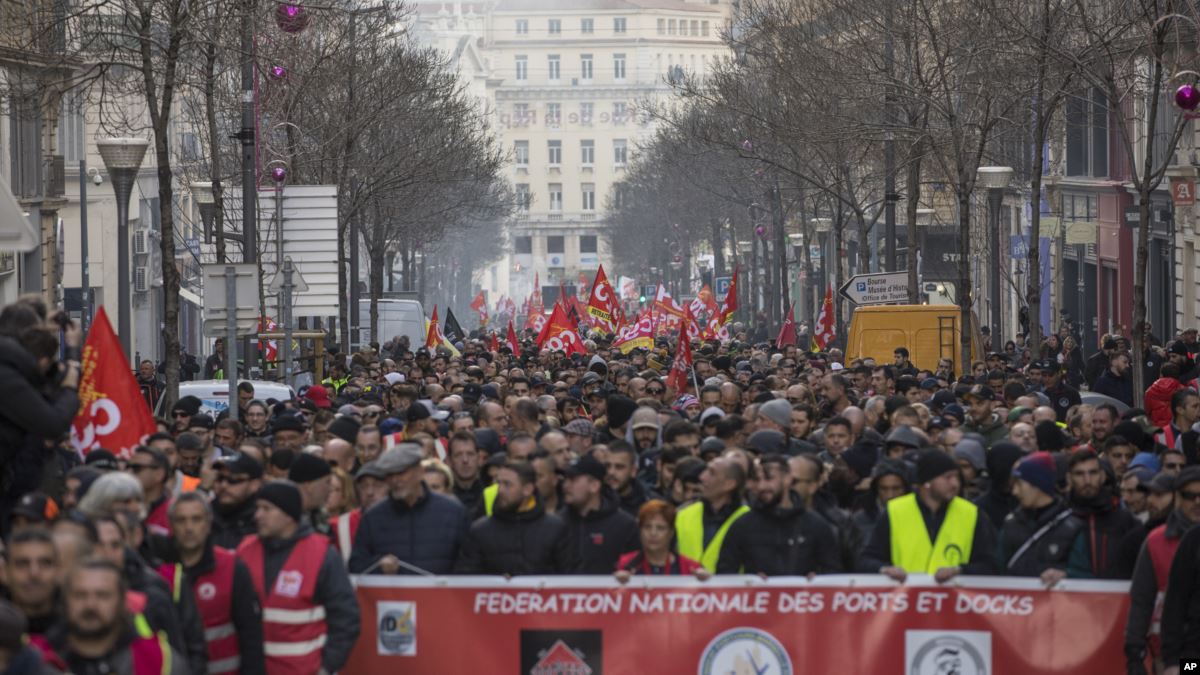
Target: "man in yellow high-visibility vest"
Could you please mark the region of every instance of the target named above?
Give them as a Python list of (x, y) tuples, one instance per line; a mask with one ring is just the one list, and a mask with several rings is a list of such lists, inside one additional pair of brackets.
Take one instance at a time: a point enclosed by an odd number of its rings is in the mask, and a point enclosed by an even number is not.
[(714, 460), (705, 468), (700, 477), (702, 498), (678, 511), (675, 522), (677, 552), (681, 555), (700, 562), (710, 572), (715, 571), (725, 537), (732, 523), (747, 513), (750, 509), (741, 501), (747, 477), (742, 466), (730, 458), (723, 457)]
[(941, 584), (960, 574), (990, 574), (996, 572), (995, 551), (997, 536), (989, 518), (981, 516), (975, 505), (959, 496), (962, 482), (959, 467), (951, 456), (939, 450), (927, 450), (918, 457), (916, 491), (888, 502), (886, 517), (880, 519), (859, 561), (859, 572), (884, 574), (902, 583), (909, 574), (930, 574)]

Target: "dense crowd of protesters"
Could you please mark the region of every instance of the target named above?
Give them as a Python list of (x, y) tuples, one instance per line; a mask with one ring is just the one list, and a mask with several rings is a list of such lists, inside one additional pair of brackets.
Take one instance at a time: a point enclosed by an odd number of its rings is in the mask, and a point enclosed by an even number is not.
[[(909, 574), (1028, 576), (1052, 587), (1064, 578), (1132, 580), (1125, 646), (1128, 673), (1163, 672), (1183, 657), (1200, 658), (1200, 402), (1196, 379), (1197, 332), (1191, 329), (1134, 360), (1121, 336), (1104, 336), (1096, 354), (1084, 360), (1074, 337), (1048, 340), (1033, 358), (1015, 341), (960, 373), (951, 359), (918, 366), (900, 344), (889, 363), (749, 341), (739, 325), (729, 343), (695, 343), (687, 387), (668, 387), (671, 341), (624, 355), (594, 334), (580, 357), (540, 351), (526, 340), (521, 358), (472, 338), (448, 351), (414, 349), (402, 338), (352, 354), (330, 354), (329, 378), (285, 401), (257, 399), (251, 382), (240, 382), (237, 415), (211, 410), (193, 396), (178, 400), (144, 443), (125, 457), (101, 448), (80, 456), (68, 443), (67, 429), (79, 405), (79, 330), (35, 301), (25, 299), (0, 310), (0, 379), (7, 393), (0, 409), (0, 519), (5, 535), (0, 580), (0, 673), (333, 673), (343, 667), (361, 631), (351, 574), (615, 575), (622, 583), (634, 575), (801, 575), (878, 572), (902, 583)], [(1155, 368), (1142, 410), (1133, 407), (1131, 367)], [(154, 380), (153, 364), (138, 364), (142, 387)]]

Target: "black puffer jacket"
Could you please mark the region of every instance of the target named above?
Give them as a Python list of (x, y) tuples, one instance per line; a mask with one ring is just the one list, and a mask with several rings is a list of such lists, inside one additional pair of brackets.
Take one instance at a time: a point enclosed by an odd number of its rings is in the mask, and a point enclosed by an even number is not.
[[(1019, 508), (1010, 513), (1001, 529), (998, 561), (1007, 575), (1020, 576), (1039, 576), (1048, 569), (1053, 568), (1066, 571), (1074, 542), (1082, 528), (1083, 523), (1062, 500), (1056, 500), (1051, 504), (1034, 512)], [(1043, 535), (1022, 550), (1028, 540), (1048, 526)], [(1020, 550), (1020, 555), (1013, 559)]]
[(569, 574), (579, 568), (578, 558), (572, 547), (566, 523), (555, 515), (546, 513), (543, 505), (539, 499), (533, 509), (525, 512), (496, 510), (492, 516), (478, 519), (470, 528), (461, 548), (455, 571), (459, 574), (523, 575), (548, 574)]
[(616, 563), (621, 555), (638, 549), (640, 545), (637, 524), (633, 517), (618, 507), (615, 491), (605, 485), (602, 491), (600, 508), (581, 517), (575, 509), (568, 507), (561, 510), (558, 514), (567, 524), (571, 546), (580, 562), (577, 572), (581, 574), (611, 574), (616, 568)]
[(997, 530), (1002, 528), (1006, 518), (1017, 506), (1016, 498), (1011, 494), (1010, 480), (1013, 467), (1023, 454), (1022, 448), (1013, 443), (1005, 441), (997, 443), (988, 451), (986, 461), (990, 485), (987, 491), (973, 502), (986, 515)]
[(36, 359), (14, 339), (0, 336), (0, 385), (3, 389), (3, 402), (0, 406), (0, 522), (7, 522), (8, 511), (23, 494), (39, 489), (46, 460), (42, 440), (54, 440), (68, 432), (79, 407), (78, 393), (72, 388), (51, 388), (39, 371)]
[(1140, 522), (1126, 509), (1113, 499), (1111, 490), (1106, 485), (1095, 499), (1071, 499), (1070, 506), (1083, 523), (1082, 536), (1075, 543), (1085, 553), (1089, 568), (1084, 570), (1071, 570), (1073, 576), (1082, 578), (1119, 579), (1131, 579), (1136, 557), (1136, 548), (1131, 552), (1123, 549), (1121, 545), (1131, 546), (1136, 542), (1140, 548), (1138, 537), (1126, 538), (1133, 530), (1144, 529)]
[[(373, 506), (363, 514), (354, 542), (348, 566), (352, 574), (361, 574), (387, 554), (435, 574), (442, 575), (451, 573), (467, 530), (466, 510), (459, 502), (447, 496), (431, 492), (426, 488), (423, 496), (411, 507), (403, 501), (388, 499)], [(414, 574), (403, 568), (397, 574)], [(378, 568), (373, 573), (382, 574)]]
[(763, 574), (774, 576), (840, 572), (844, 569), (833, 528), (820, 516), (804, 508), (802, 499), (794, 491), (790, 496), (792, 506), (784, 508), (778, 504), (768, 506), (757, 504), (750, 511), (732, 524), (722, 545), (716, 570), (717, 574)]

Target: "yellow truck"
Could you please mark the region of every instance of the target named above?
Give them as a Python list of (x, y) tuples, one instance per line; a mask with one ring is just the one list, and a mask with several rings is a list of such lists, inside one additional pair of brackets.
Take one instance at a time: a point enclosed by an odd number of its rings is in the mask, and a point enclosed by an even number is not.
[[(960, 364), (961, 344), (960, 339), (961, 311), (957, 305), (880, 305), (855, 308), (852, 314), (846, 349), (846, 363), (858, 358), (873, 358), (879, 364), (892, 364), (894, 349), (901, 346), (908, 347), (911, 362), (919, 369), (935, 370), (940, 359), (947, 358), (954, 362), (956, 374), (964, 373), (964, 365)], [(972, 361), (982, 360), (984, 355), (978, 320), (972, 312), (970, 328)]]

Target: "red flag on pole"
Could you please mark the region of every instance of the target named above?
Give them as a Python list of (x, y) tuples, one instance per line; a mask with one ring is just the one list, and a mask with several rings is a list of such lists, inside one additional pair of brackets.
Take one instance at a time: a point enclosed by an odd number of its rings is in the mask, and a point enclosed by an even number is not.
[(437, 306), (435, 305), (428, 327), (425, 345), (426, 349), (434, 349), (441, 343), (440, 334), (438, 327), (438, 315)]
[(481, 327), (486, 326), (488, 319), (488, 315), (486, 298), (483, 290), (481, 289), (470, 305), (471, 308), (476, 311), (479, 317), (479, 323)]
[(520, 346), (513, 325), (511, 318), (508, 323), (507, 334), (507, 342), (512, 352), (514, 357), (520, 358)]
[(814, 351), (823, 351), (835, 338), (835, 325), (832, 286), (829, 284), (817, 321), (813, 336)]
[(99, 307), (83, 349), (81, 375), (79, 386), (80, 408), (74, 420), (71, 433), (73, 446), (85, 456), (94, 448), (103, 447), (114, 451), (118, 456), (127, 458), (146, 436), (153, 434), (156, 428), (155, 421), (141, 393), (119, 340), (112, 328), (104, 309)]
[(794, 310), (795, 304), (793, 303), (790, 308), (776, 340), (776, 346), (780, 347), (792, 345), (796, 345), (797, 338), (795, 326)]
[(618, 328), (617, 323), (619, 306), (612, 287), (607, 278), (602, 265), (598, 269), (592, 287), (587, 309), (588, 314), (598, 320), (599, 327), (610, 333), (614, 332)]
[[(491, 333), (490, 338), (489, 351), (494, 354), (498, 353), (499, 349), (499, 343), (497, 333), (493, 330)], [(509, 321), (510, 329), (511, 327), (511, 318)]]
[(556, 303), (550, 318), (538, 338), (538, 347), (556, 351), (562, 351), (569, 355), (576, 353), (582, 354), (586, 353), (576, 328), (567, 315), (561, 304)]
[(667, 386), (673, 388), (677, 392), (685, 392), (690, 379), (689, 374), (693, 364), (689, 335), (688, 321), (694, 323), (689, 311), (688, 316), (685, 320), (685, 325), (681, 327), (678, 345), (672, 367), (666, 381)]

